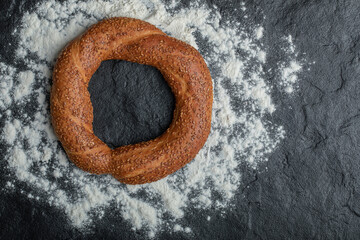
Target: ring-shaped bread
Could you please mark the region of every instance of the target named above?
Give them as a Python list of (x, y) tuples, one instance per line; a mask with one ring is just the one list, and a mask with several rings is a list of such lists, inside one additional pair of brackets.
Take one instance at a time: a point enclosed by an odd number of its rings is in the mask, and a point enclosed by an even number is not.
[[(62, 51), (54, 68), (50, 102), (53, 128), (69, 158), (80, 168), (91, 173), (100, 174), (111, 174), (121, 182), (129, 184), (142, 184), (158, 180), (176, 171), (192, 160), (204, 144), (210, 132), (213, 95), (213, 90), (211, 76), (206, 64), (197, 50), (185, 43), (168, 36), (151, 24), (137, 19), (117, 17), (104, 20), (92, 26), (83, 34), (69, 43)], [(112, 150), (94, 134), (92, 125), (93, 119), (93, 110), (88, 89), (90, 79), (103, 60), (119, 59), (152, 66), (160, 70), (175, 96), (176, 103), (172, 122), (167, 130), (160, 136), (152, 140), (131, 145), (122, 146)]]

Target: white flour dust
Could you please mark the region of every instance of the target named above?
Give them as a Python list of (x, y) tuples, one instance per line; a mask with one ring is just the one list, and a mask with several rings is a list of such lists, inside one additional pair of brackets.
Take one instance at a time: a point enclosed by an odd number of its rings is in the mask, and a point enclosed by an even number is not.
[(281, 75), (280, 82), (279, 82), (281, 87), (283, 88), (285, 92), (291, 94), (296, 88), (296, 84), (298, 80), (298, 75), (297, 75), (302, 69), (302, 65), (301, 63), (297, 61), (298, 55), (298, 54), (295, 50), (295, 46), (291, 35), (289, 35), (286, 39), (286, 40), (288, 44), (285, 49), (286, 53), (287, 51), (287, 56), (288, 60), (289, 61), (281, 63), (281, 69), (280, 73)]
[[(103, 216), (106, 209), (110, 208), (119, 213), (123, 219), (127, 220), (132, 229), (145, 231), (151, 239), (159, 231), (182, 231), (186, 234), (192, 234), (192, 229), (181, 220), (195, 209), (210, 209), (223, 210), (231, 205), (231, 201), (240, 185), (241, 175), (238, 166), (244, 163), (254, 168), (261, 161), (265, 161), (267, 157), (284, 137), (284, 130), (267, 119), (276, 109), (271, 98), (271, 86), (265, 80), (263, 67), (266, 62), (266, 47), (261, 41), (266, 32), (262, 26), (243, 28), (240, 22), (222, 21), (222, 17), (217, 9), (195, 4), (185, 9), (177, 10), (175, 1), (167, 7), (159, 0), (131, 0), (103, 0), (84, 2), (76, 0), (70, 0), (62, 3), (51, 0), (41, 4), (23, 16), (22, 24), (14, 34), (19, 40), (16, 63), (9, 65), (0, 62), (0, 101), (1, 117), (4, 122), (2, 141), (9, 147), (5, 157), (12, 174), (6, 188), (14, 188), (16, 181), (26, 182), (33, 189), (25, 194), (32, 199), (44, 201), (50, 205), (63, 210), (72, 224), (80, 230), (90, 226)], [(104, 18), (112, 16), (124, 16), (142, 19), (155, 25), (170, 35), (186, 42), (197, 48), (206, 60), (212, 75), (214, 84), (214, 97), (212, 131), (206, 144), (194, 160), (182, 170), (157, 182), (139, 186), (128, 186), (120, 183), (109, 176), (93, 176), (78, 169), (71, 164), (60, 147), (51, 127), (48, 103), (52, 67), (60, 50), (71, 40), (84, 31), (89, 26)], [(288, 83), (285, 87), (292, 87), (297, 80), (297, 73), (301, 70), (301, 66), (294, 57), (292, 62), (281, 63), (278, 70), (280, 78), (273, 81)], [(27, 69), (16, 67), (19, 62), (25, 65)], [(244, 3), (240, 11), (247, 11)], [(204, 220), (210, 220), (209, 216), (204, 216)], [(289, 48), (295, 50), (293, 43)], [(70, 189), (77, 189), (76, 193)], [(33, 107), (28, 109), (29, 104)]]

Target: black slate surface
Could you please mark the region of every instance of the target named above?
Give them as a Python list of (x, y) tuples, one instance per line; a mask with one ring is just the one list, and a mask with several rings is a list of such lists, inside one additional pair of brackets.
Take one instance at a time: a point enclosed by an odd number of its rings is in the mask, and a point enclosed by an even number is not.
[(153, 67), (119, 60), (109, 60), (103, 62), (91, 78), (88, 89), (93, 106), (94, 119), (93, 124), (94, 133), (111, 148), (115, 148), (121, 146), (151, 140), (161, 135), (169, 126), (172, 120), (173, 111), (175, 106), (175, 100), (170, 88), (167, 84), (160, 71)]
[[(236, 207), (222, 216), (216, 212), (195, 212), (184, 221), (191, 224), (194, 235), (190, 237), (181, 233), (162, 233), (159, 239), (356, 239), (360, 239), (360, 115), (359, 111), (360, 93), (360, 84), (358, 78), (360, 71), (360, 1), (355, 0), (339, 1), (281, 0), (263, 1), (245, 1), (253, 22), (263, 24), (266, 30), (265, 40), (268, 47), (269, 69), (274, 64), (279, 48), (279, 38), (290, 33), (293, 37), (298, 50), (306, 54), (306, 58), (316, 62), (309, 71), (304, 71), (300, 77), (300, 88), (298, 96), (288, 99), (281, 98), (275, 88), (273, 95), (277, 108), (275, 116), (279, 124), (284, 126), (288, 136), (271, 156), (268, 162), (262, 164), (259, 171), (250, 170), (246, 166), (242, 166), (243, 184), (236, 197)], [(81, 233), (71, 227), (60, 210), (50, 208), (45, 204), (33, 202), (24, 197), (19, 191), (11, 194), (1, 191), (0, 204), (0, 239), (142, 239), (141, 234), (128, 230), (129, 226), (110, 210), (106, 211), (104, 219), (97, 222), (94, 231), (88, 234)], [(154, 77), (153, 84), (162, 95), (156, 102), (160, 106), (149, 109), (148, 113), (152, 120), (143, 124), (155, 126), (150, 132), (134, 131), (134, 138), (122, 138), (118, 135), (109, 135), (101, 123), (103, 119), (101, 110), (94, 116), (99, 122), (98, 134), (110, 145), (115, 145), (150, 138), (161, 133), (170, 121), (173, 99), (162, 79), (155, 71), (130, 64), (109, 62), (109, 67), (116, 71), (122, 68), (136, 71), (135, 79), (150, 72)], [(1, 0), (0, 5), (0, 40), (1, 44), (17, 41), (10, 36), (10, 32), (16, 27), (23, 13), (35, 4), (36, 0)], [(225, 18), (229, 16), (242, 18), (234, 8), (241, 6), (239, 1), (210, 1), (206, 4), (217, 5)], [(90, 87), (92, 98), (99, 94), (93, 105), (101, 102), (101, 89), (95, 83), (108, 73), (104, 67), (104, 72), (98, 72), (99, 78)], [(11, 61), (13, 57), (14, 45), (0, 48), (1, 59)], [(131, 115), (131, 109), (122, 109), (130, 114), (129, 119), (113, 120), (114, 126), (124, 127), (122, 123), (138, 118), (141, 120), (143, 114)], [(104, 100), (107, 107), (117, 104), (115, 97)], [(203, 214), (210, 215), (212, 220), (208, 222), (198, 216)], [(140, 86), (133, 86), (131, 92), (138, 92)], [(1, 186), (6, 181), (1, 176)], [(113, 83), (107, 77), (109, 86)], [(149, 97), (152, 89), (147, 89)], [(1, 173), (6, 173), (4, 166)], [(135, 96), (129, 94), (130, 99)], [(157, 111), (157, 115), (150, 115)], [(135, 126), (130, 130), (137, 130)], [(4, 157), (1, 150), (0, 157)]]

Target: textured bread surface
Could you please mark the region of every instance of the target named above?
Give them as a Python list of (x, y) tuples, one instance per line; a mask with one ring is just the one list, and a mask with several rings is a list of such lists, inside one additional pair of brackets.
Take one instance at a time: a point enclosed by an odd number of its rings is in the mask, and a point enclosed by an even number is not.
[[(83, 34), (69, 43), (63, 50), (57, 60), (53, 73), (53, 84), (51, 90), (50, 104), (53, 128), (62, 145), (71, 161), (80, 168), (91, 173), (100, 174), (111, 174), (121, 182), (129, 184), (141, 184), (156, 181), (176, 171), (192, 160), (203, 146), (210, 132), (213, 95), (213, 90), (211, 76), (206, 64), (199, 52), (188, 44), (168, 36), (151, 24), (137, 19), (119, 17), (104, 20), (92, 26)], [(111, 59), (119, 59), (153, 66), (160, 70), (175, 96), (176, 101), (173, 120), (169, 127), (161, 136), (149, 141), (120, 147), (112, 149), (94, 135), (92, 124), (93, 120), (93, 109), (90, 99), (90, 94), (87, 88), (91, 77), (103, 61)]]

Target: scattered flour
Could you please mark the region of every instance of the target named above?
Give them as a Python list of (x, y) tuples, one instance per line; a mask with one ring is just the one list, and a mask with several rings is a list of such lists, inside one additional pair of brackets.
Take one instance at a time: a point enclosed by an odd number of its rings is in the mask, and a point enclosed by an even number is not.
[(285, 91), (288, 93), (292, 93), (294, 84), (297, 82), (298, 78), (297, 74), (302, 68), (302, 66), (296, 61), (291, 61), (288, 66), (282, 69), (281, 74), (281, 78), (285, 87)]
[(296, 84), (298, 80), (298, 74), (302, 69), (302, 65), (301, 63), (297, 61), (298, 54), (295, 50), (295, 46), (291, 35), (284, 39), (286, 39), (287, 43), (285, 49), (285, 50), (288, 54), (288, 62), (284, 62), (279, 65), (281, 65), (280, 70), (281, 68), (280, 75), (280, 85), (284, 90), (285, 92), (289, 94), (293, 93), (296, 88)]
[(31, 85), (33, 84), (35, 79), (33, 78), (35, 77), (33, 72), (28, 70), (27, 71), (21, 72), (18, 75), (18, 84), (15, 88), (14, 95), (15, 102), (16, 101), (20, 100), (29, 95), (32, 91)]
[(260, 27), (258, 27), (255, 31), (255, 36), (257, 40), (259, 40), (263, 37), (264, 29), (261, 25)]
[(3, 111), (7, 109), (11, 104), (13, 100), (11, 95), (12, 91), (13, 84), (13, 80), (16, 69), (12, 66), (8, 66), (2, 62), (0, 62), (0, 109)]
[[(149, 238), (154, 238), (159, 230), (191, 232), (193, 231), (182, 223), (182, 218), (196, 209), (212, 209), (223, 210), (230, 205), (235, 193), (240, 186), (241, 174), (238, 168), (240, 164), (247, 164), (251, 167), (256, 167), (257, 163), (264, 161), (284, 137), (284, 129), (264, 118), (276, 110), (271, 98), (271, 86), (265, 81), (263, 67), (266, 61), (266, 49), (260, 42), (265, 33), (263, 27), (244, 28), (238, 22), (222, 21), (222, 17), (215, 7), (210, 9), (199, 4), (194, 4), (185, 9), (175, 10), (177, 5), (175, 1), (167, 7), (159, 0), (117, 0), (101, 0), (84, 2), (76, 0), (70, 0), (61, 2), (50, 0), (37, 5), (33, 11), (23, 15), (22, 24), (14, 34), (20, 40), (15, 56), (29, 69), (23, 70), (0, 62), (0, 108), (5, 114), (0, 115), (4, 123), (2, 141), (9, 146), (5, 158), (16, 179), (32, 186), (33, 192), (23, 194), (35, 199), (45, 201), (50, 205), (63, 209), (69, 220), (75, 227), (82, 229), (93, 224), (104, 215), (104, 208), (111, 206), (136, 230), (147, 231)], [(72, 165), (59, 145), (50, 123), (50, 116), (47, 101), (50, 89), (51, 70), (59, 52), (66, 44), (89, 26), (104, 18), (113, 16), (124, 16), (142, 19), (152, 23), (172, 36), (187, 42), (198, 49), (206, 60), (212, 74), (214, 85), (214, 97), (212, 130), (206, 144), (193, 161), (182, 170), (157, 182), (138, 186), (128, 186), (120, 183), (107, 175), (95, 177), (78, 169)], [(294, 60), (279, 67), (278, 71), (283, 78), (291, 79), (287, 87), (296, 82), (301, 66)], [(20, 114), (13, 115), (11, 110), (15, 105)], [(12, 187), (16, 181), (8, 181), (7, 186)], [(28, 102), (32, 103), (33, 109), (27, 110)], [(204, 216), (204, 220), (210, 221), (210, 217)], [(241, 10), (246, 11), (244, 2)], [(293, 44), (290, 49), (295, 51)]]
[(7, 143), (7, 144), (12, 145), (14, 143), (16, 136), (16, 129), (14, 125), (15, 124), (13, 124), (9, 122), (7, 122), (4, 127), (3, 130), (3, 135), (7, 137), (5, 139)]

